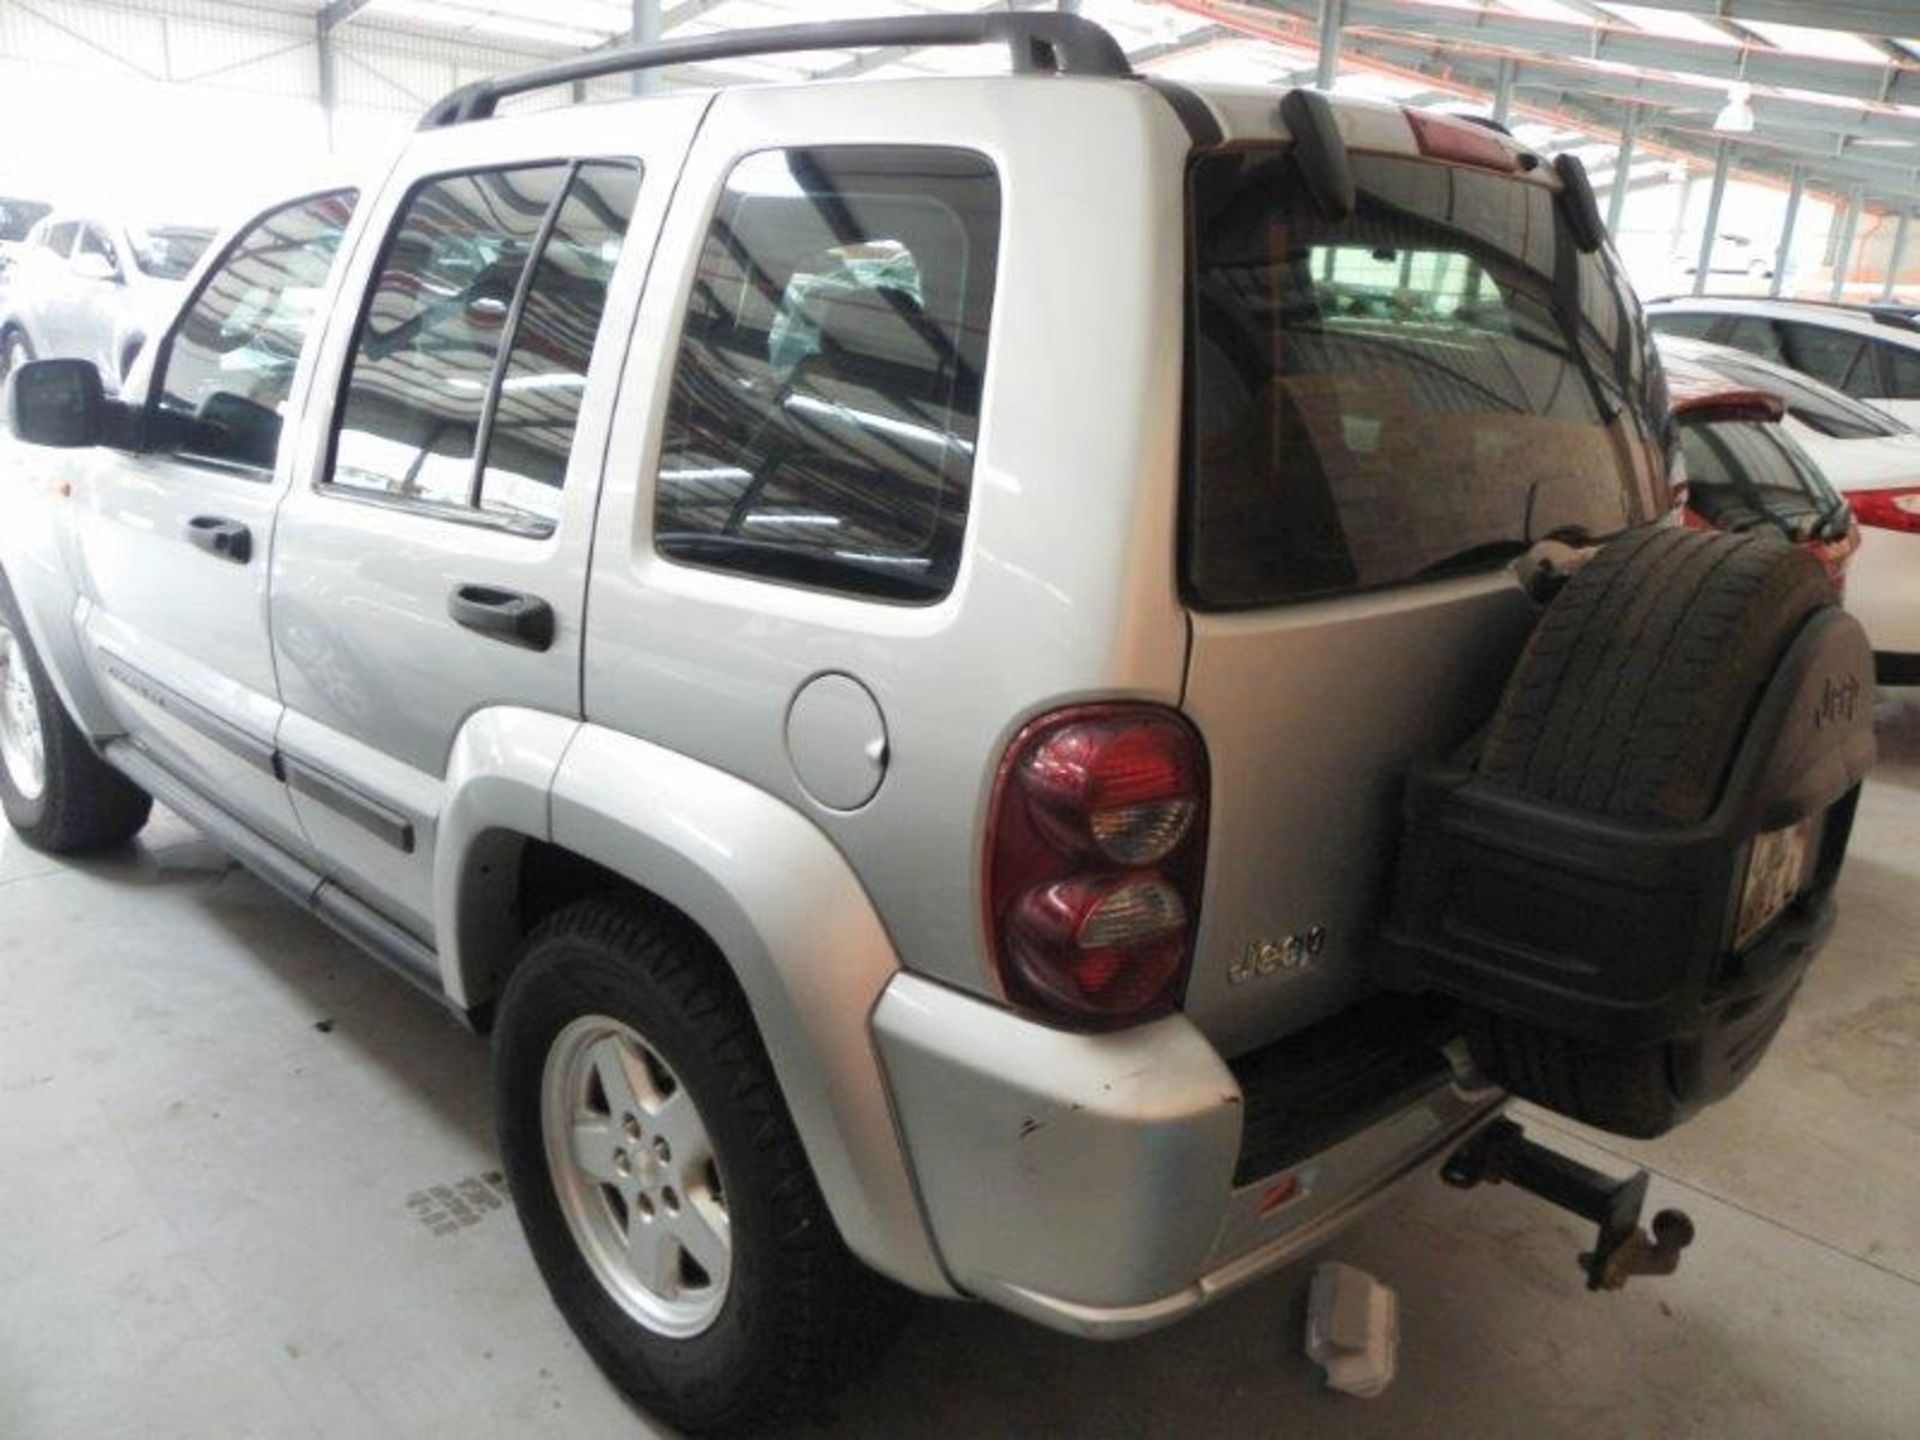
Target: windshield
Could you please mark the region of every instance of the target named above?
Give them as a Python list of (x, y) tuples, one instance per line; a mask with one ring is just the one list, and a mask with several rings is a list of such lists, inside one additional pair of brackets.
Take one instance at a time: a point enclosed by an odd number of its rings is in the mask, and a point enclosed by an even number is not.
[(1579, 253), (1548, 189), (1491, 172), (1400, 157), (1353, 154), (1359, 206), (1349, 220), (1331, 225), (1315, 207), (1292, 157), (1269, 149), (1206, 157), (1194, 171), (1195, 262), (1184, 578), (1190, 598), (1205, 607), (1250, 606), (1402, 583), (1425, 574), (1496, 564), (1531, 541), (1554, 535), (1599, 539), (1666, 513), (1661, 432), (1667, 402), (1640, 313), (1609, 252)]
[(18, 242), (24, 240), (32, 225), (51, 212), (51, 206), (42, 202), (0, 195), (0, 242)]
[(144, 228), (135, 226), (128, 232), (135, 262), (142, 272), (156, 279), (176, 281), (185, 279), (213, 240), (215, 232), (207, 228), (178, 226), (159, 226)]
[(1720, 530), (1738, 532), (1769, 526), (1793, 542), (1843, 537), (1851, 520), (1844, 502), (1807, 454), (1792, 438), (1770, 423), (1741, 422), (1682, 427), (1680, 437), (1687, 470), (1689, 507)]

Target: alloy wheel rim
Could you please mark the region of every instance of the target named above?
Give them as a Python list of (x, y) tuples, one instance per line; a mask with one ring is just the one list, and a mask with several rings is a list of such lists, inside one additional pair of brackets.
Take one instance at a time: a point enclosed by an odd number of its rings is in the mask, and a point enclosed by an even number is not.
[(661, 1335), (682, 1338), (704, 1332), (718, 1316), (727, 1296), (733, 1257), (727, 1196), (706, 1124), (690, 1094), (658, 1052), (635, 1028), (606, 1016), (584, 1016), (568, 1024), (553, 1041), (543, 1069), (541, 1107), (543, 1139), (556, 1198), (581, 1255), (607, 1293), (642, 1326)]
[(43, 793), (45, 782), (45, 751), (39, 710), (23, 645), (8, 626), (0, 622), (0, 760), (14, 789), (23, 799), (35, 800)]

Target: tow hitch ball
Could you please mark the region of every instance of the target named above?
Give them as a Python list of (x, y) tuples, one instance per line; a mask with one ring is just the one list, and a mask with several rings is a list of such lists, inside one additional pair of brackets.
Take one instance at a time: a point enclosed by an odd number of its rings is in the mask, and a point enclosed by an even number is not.
[(1464, 1189), (1483, 1183), (1508, 1182), (1597, 1224), (1595, 1249), (1579, 1256), (1590, 1290), (1620, 1290), (1633, 1276), (1664, 1276), (1676, 1272), (1682, 1252), (1694, 1239), (1694, 1224), (1684, 1212), (1664, 1209), (1653, 1217), (1650, 1235), (1639, 1227), (1649, 1178), (1645, 1170), (1619, 1181), (1529, 1140), (1518, 1123), (1501, 1118), (1477, 1134), (1445, 1161), (1441, 1176), (1447, 1184)]

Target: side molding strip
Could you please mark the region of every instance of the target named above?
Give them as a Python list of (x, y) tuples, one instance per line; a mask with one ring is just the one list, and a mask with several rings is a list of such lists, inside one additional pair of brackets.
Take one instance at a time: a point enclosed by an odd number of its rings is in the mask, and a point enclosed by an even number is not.
[(415, 846), (414, 827), (406, 817), (309, 763), (281, 753), (278, 760), (286, 781), (293, 790), (326, 806), (403, 853), (412, 853)]
[(274, 749), (270, 744), (251, 735), (111, 653), (103, 651), (105, 658), (104, 668), (109, 678), (243, 760), (254, 768), (277, 779), (281, 778)]
[(402, 978), (448, 1008), (471, 1029), (475, 1017), (452, 1002), (443, 989), (437, 955), (432, 948), (202, 796), (131, 740), (114, 740), (102, 748), (103, 757), (277, 891), (316, 916)]

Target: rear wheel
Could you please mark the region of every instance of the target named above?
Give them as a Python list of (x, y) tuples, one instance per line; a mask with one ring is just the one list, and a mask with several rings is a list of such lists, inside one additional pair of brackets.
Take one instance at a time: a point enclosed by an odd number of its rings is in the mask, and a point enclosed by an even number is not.
[[(1572, 579), (1543, 616), (1509, 683), (1486, 736), (1477, 767), (1481, 780), (1549, 802), (1640, 823), (1679, 827), (1701, 821), (1715, 808), (1760, 699), (1788, 647), (1811, 615), (1836, 601), (1822, 567), (1805, 552), (1760, 535), (1729, 536), (1658, 527), (1615, 541)], [(1504, 1087), (1566, 1115), (1617, 1133), (1644, 1137), (1664, 1133), (1692, 1110), (1702, 1064), (1734, 1061), (1741, 1076), (1758, 1061), (1787, 1012), (1790, 994), (1730, 1020), (1740, 1034), (1719, 1037), (1717, 1059), (1692, 1042), (1673, 1040), (1627, 1049), (1563, 1035), (1530, 1020), (1484, 1012), (1470, 1026), (1476, 1059)]]
[(15, 831), (36, 848), (55, 854), (81, 854), (124, 842), (144, 827), (151, 810), (151, 798), (100, 759), (68, 716), (33, 649), (12, 592), (0, 578), (0, 807)]
[(35, 358), (32, 346), (23, 333), (15, 327), (0, 335), (0, 389), (4, 389), (6, 383), (20, 366)]
[(793, 1414), (816, 1402), (897, 1324), (904, 1294), (860, 1265), (842, 1243), (815, 1182), (743, 998), (712, 947), (681, 918), (634, 896), (577, 902), (549, 918), (532, 936), (503, 996), (495, 1038), (496, 1107), (503, 1159), (530, 1247), (561, 1312), (602, 1369), (632, 1399), (682, 1429), (699, 1432), (730, 1430)]

